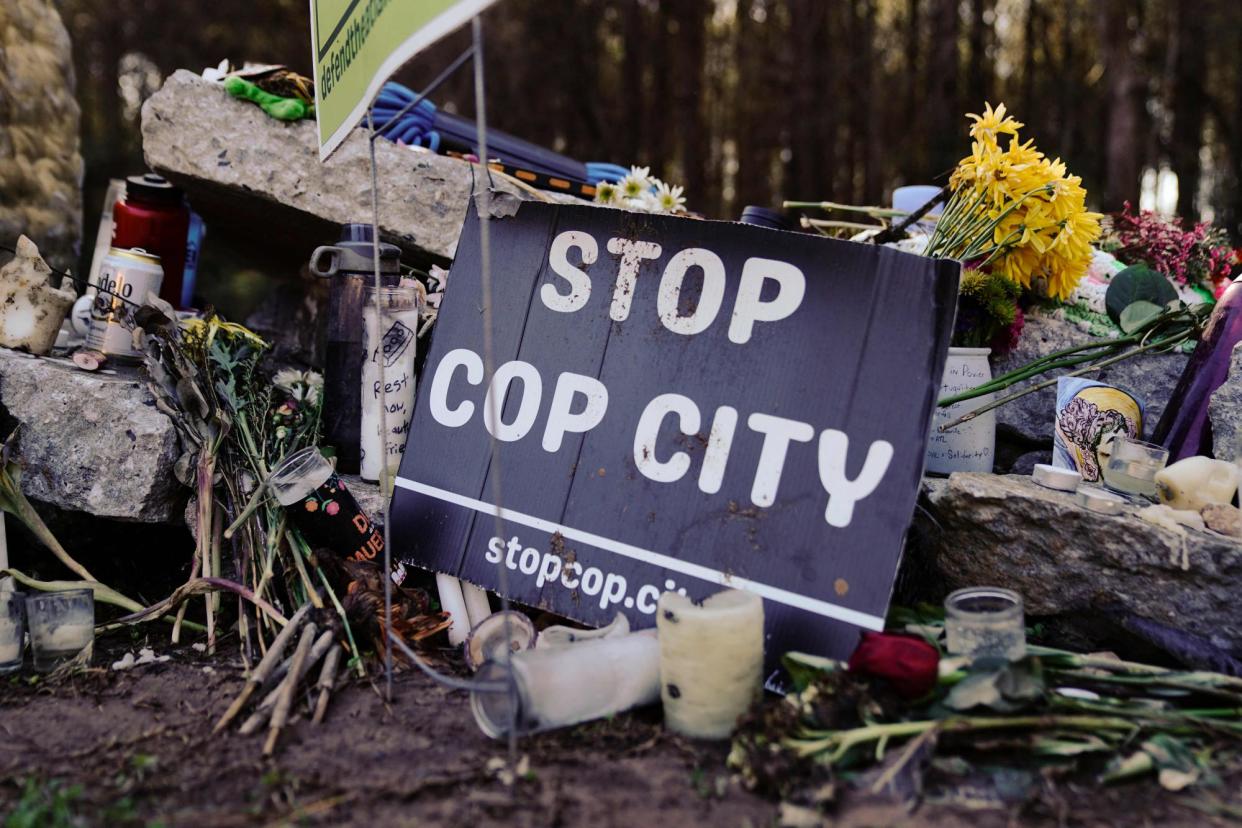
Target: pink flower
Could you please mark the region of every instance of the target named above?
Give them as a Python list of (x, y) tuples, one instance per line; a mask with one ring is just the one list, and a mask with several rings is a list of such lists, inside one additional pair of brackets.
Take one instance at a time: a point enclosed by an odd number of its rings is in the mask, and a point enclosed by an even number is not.
[(329, 515), (335, 515), (338, 513), (340, 508), (338, 503), (335, 501), (329, 501), (325, 506), (325, 512)]

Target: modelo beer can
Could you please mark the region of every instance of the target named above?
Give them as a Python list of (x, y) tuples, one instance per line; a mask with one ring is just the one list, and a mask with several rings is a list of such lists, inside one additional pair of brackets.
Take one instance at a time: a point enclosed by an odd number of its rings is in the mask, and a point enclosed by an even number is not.
[(134, 314), (146, 302), (149, 294), (159, 295), (164, 273), (158, 257), (140, 248), (128, 249), (113, 247), (102, 260), (99, 272), (97, 290), (91, 309), (89, 329), (86, 338), (86, 348), (101, 352), (111, 359), (126, 361), (140, 361), (143, 355), (133, 344)]

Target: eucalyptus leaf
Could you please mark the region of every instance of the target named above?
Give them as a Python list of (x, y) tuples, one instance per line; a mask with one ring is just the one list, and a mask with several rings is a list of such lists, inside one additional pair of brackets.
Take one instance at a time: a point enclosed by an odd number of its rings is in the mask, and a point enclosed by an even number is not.
[(1137, 300), (1126, 307), (1120, 315), (1119, 325), (1126, 334), (1132, 333), (1142, 327), (1164, 311), (1162, 307), (1146, 300)]
[(1127, 307), (1138, 301), (1147, 301), (1162, 308), (1179, 298), (1177, 292), (1166, 277), (1144, 264), (1137, 264), (1126, 268), (1113, 277), (1106, 292), (1105, 301), (1107, 313), (1114, 323), (1120, 324), (1121, 316)]

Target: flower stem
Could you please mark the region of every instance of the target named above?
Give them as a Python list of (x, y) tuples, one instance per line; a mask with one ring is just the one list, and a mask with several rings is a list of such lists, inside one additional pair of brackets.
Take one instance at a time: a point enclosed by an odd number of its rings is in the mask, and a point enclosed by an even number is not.
[[(938, 432), (942, 433), (971, 420), (982, 414), (1027, 395), (1056, 384), (1060, 378), (1079, 376), (1091, 373), (1146, 352), (1175, 345), (1191, 337), (1192, 332), (1187, 331), (1164, 339), (1158, 340), (1150, 344), (1132, 349), (1118, 355), (1033, 385), (986, 404), (938, 428)], [(972, 397), (981, 395), (964, 392)], [(961, 398), (968, 399), (965, 395), (957, 395)]]

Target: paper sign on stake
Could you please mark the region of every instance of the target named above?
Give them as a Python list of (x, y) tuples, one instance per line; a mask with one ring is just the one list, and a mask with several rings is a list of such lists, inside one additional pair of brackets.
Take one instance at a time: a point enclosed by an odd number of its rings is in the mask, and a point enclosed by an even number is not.
[[(485, 388), (477, 213), (469, 211), (420, 383), (411, 432), (391, 510), (393, 549), (404, 561), (498, 589), (497, 563), (507, 568), (509, 598), (592, 624), (606, 624), (621, 610), (635, 627), (653, 627), (657, 597), (667, 589), (702, 598), (730, 585), (764, 597), (769, 657), (793, 648), (841, 657), (853, 650), (859, 629), (881, 629), (920, 482), (928, 433), (952, 328), (959, 265), (872, 246), (740, 224), (528, 202), (511, 217), (492, 220), (495, 376)], [(489, 431), (499, 440), (505, 536), (496, 536)], [(485, 422), (488, 394), (495, 398), (499, 422)]]
[(316, 114), (321, 162), (329, 156), (363, 117), (370, 102), (392, 74), (413, 56), (483, 11), (496, 0), (310, 0), (310, 10)]

